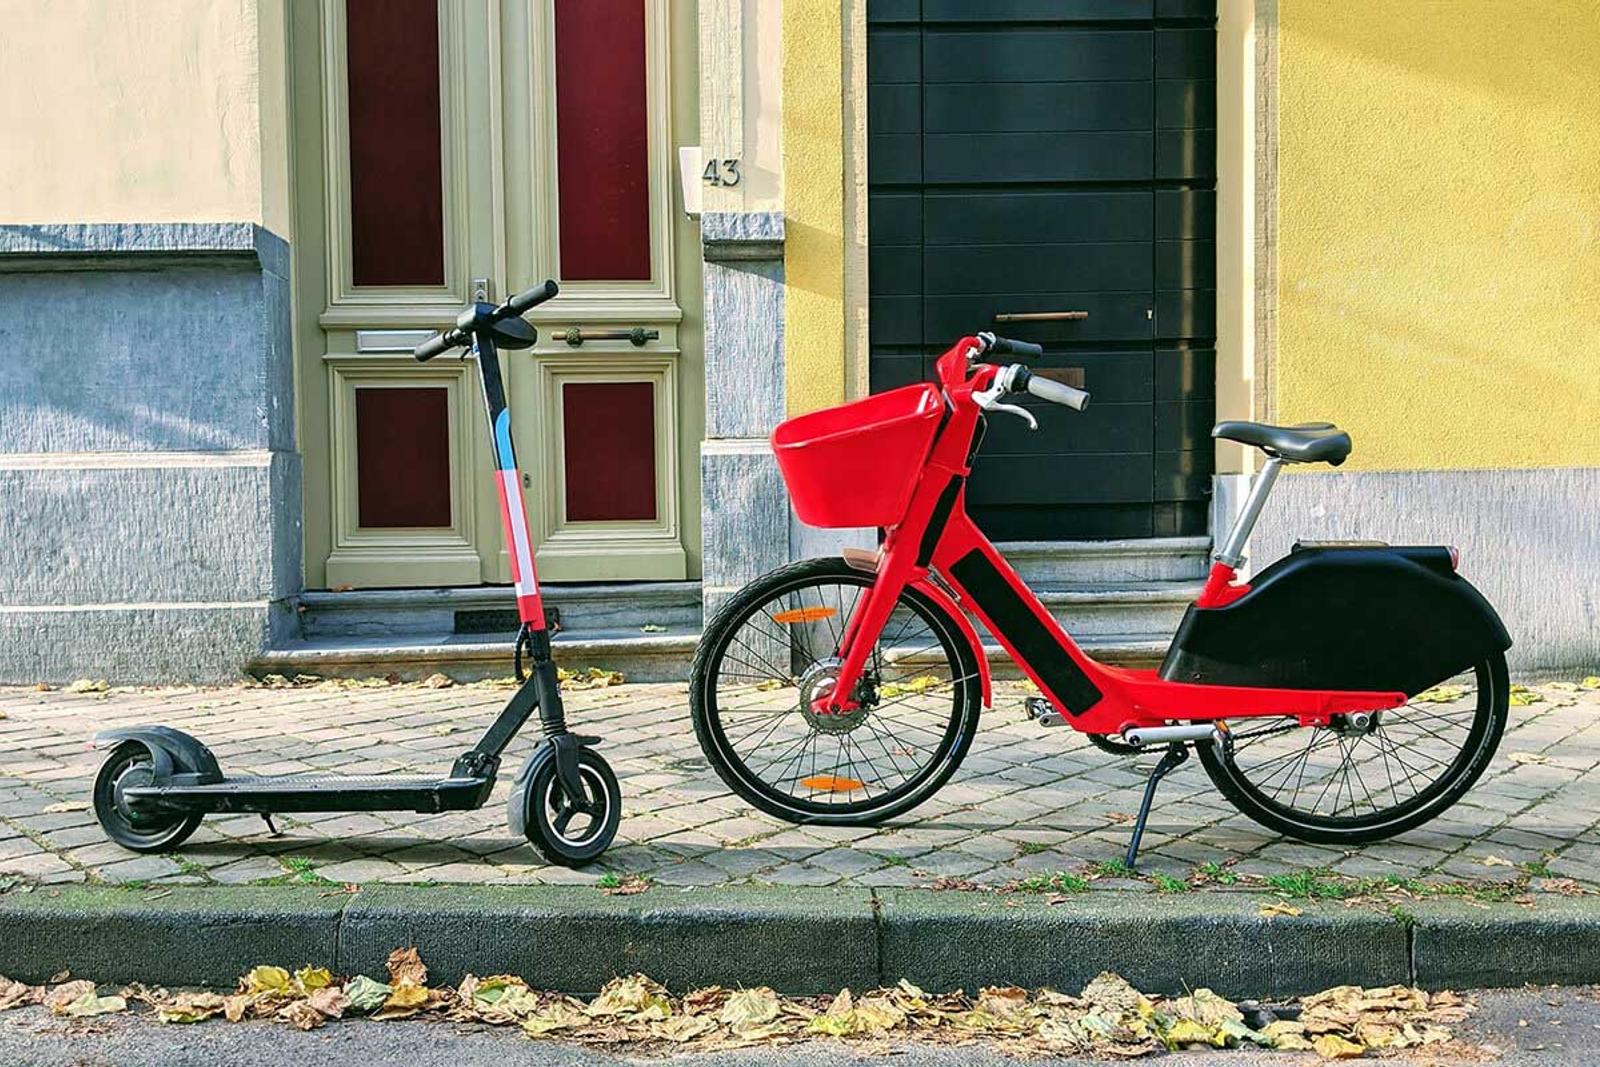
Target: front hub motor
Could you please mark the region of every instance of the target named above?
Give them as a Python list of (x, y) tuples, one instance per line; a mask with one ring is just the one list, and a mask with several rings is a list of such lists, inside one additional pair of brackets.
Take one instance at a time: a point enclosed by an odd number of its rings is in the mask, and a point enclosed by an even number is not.
[(858, 706), (852, 709), (835, 713), (819, 712), (814, 705), (833, 695), (841, 662), (837, 657), (831, 657), (813, 664), (800, 678), (800, 709), (808, 724), (818, 732), (831, 735), (839, 735), (851, 733), (867, 719), (870, 703), (875, 702), (875, 690), (865, 673), (857, 688)]

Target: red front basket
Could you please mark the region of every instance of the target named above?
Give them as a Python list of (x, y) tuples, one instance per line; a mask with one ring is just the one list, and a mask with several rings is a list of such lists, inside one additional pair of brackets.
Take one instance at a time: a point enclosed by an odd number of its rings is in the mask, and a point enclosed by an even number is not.
[(938, 388), (929, 382), (888, 391), (851, 403), (802, 415), (779, 424), (770, 441), (799, 519), (816, 527), (864, 527), (897, 525), (904, 516), (941, 418), (942, 404)]

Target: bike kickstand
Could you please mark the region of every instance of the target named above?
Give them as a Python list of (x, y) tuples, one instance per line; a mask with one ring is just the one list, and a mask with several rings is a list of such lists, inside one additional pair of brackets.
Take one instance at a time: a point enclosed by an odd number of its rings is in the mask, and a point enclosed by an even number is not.
[(1163, 756), (1149, 776), (1126, 855), (1125, 865), (1130, 872), (1136, 869), (1137, 856), (1156, 790), (1162, 778), (1188, 760), (1189, 755), (1187, 746), (1181, 742), (1171, 742)]

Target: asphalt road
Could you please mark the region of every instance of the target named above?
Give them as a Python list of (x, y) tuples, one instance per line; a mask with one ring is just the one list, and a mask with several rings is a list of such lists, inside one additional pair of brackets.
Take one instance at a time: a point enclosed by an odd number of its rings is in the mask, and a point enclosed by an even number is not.
[[(112, 1016), (68, 1025), (37, 1008), (0, 1014), (0, 1063), (9, 1067), (217, 1067), (275, 1064), (297, 1067), (495, 1067), (521, 1063), (568, 1067), (595, 1067), (665, 1061), (689, 1067), (834, 1067), (857, 1064), (891, 1064), (901, 1067), (1016, 1067), (1018, 1059), (981, 1046), (952, 1048), (903, 1041), (875, 1048), (824, 1041), (783, 1048), (653, 1058), (529, 1040), (510, 1029), (465, 1029), (438, 1022), (345, 1022), (307, 1033), (270, 1023), (163, 1026), (147, 1015)], [(1585, 1065), (1600, 1061), (1600, 990), (1575, 988), (1475, 993), (1479, 1011), (1459, 1033), (1466, 1045), (1457, 1055), (1421, 1054), (1397, 1062), (1424, 1064)], [(1180, 1053), (1140, 1061), (1170, 1067), (1285, 1067), (1324, 1062), (1309, 1054), (1224, 1052)], [(1063, 1067), (1103, 1067), (1107, 1060), (1058, 1059), (1026, 1061)]]

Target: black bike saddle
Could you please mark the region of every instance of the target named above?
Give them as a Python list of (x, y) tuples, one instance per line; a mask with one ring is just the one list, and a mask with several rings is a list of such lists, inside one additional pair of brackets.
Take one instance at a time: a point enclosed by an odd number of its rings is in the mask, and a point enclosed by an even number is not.
[(1211, 433), (1214, 438), (1226, 439), (1259, 447), (1269, 454), (1290, 462), (1325, 462), (1335, 466), (1341, 465), (1351, 452), (1352, 442), (1349, 434), (1330, 423), (1306, 423), (1288, 427), (1243, 421), (1226, 421), (1216, 425)]

